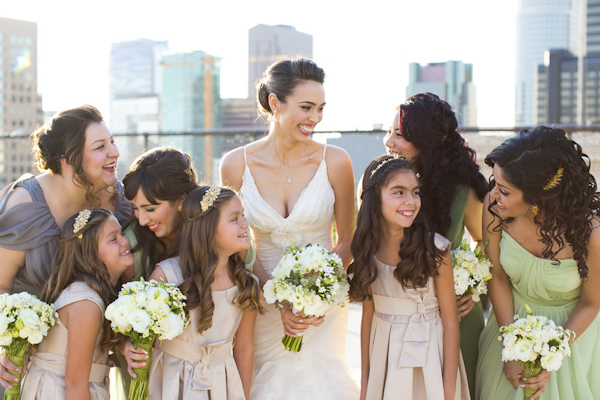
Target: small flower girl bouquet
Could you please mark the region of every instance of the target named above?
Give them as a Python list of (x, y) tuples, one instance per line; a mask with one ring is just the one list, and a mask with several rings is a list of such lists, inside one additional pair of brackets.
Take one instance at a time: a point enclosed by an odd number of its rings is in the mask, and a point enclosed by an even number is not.
[[(550, 372), (560, 369), (564, 356), (571, 356), (570, 341), (575, 338), (575, 333), (560, 326), (556, 326), (555, 322), (543, 316), (533, 316), (531, 308), (525, 304), (527, 317), (521, 318), (517, 315), (514, 316), (515, 322), (507, 326), (503, 326), (499, 329), (502, 335), (497, 338), (503, 342), (502, 361), (516, 361), (524, 364), (524, 377), (530, 377), (537, 376), (543, 368)], [(533, 389), (524, 389), (524, 399), (528, 400), (537, 390)]]
[[(349, 286), (341, 258), (337, 254), (330, 252), (320, 245), (309, 244), (302, 248), (296, 248), (293, 242), (285, 251), (283, 257), (273, 271), (273, 278), (264, 285), (264, 295), (267, 303), (284, 302), (290, 304), (294, 313), (302, 312), (306, 315), (313, 316), (323, 316), (334, 302), (343, 307), (348, 292)], [(290, 337), (286, 335), (282, 340), (286, 350), (297, 353), (301, 348), (302, 336)]]
[(490, 270), (492, 266), (490, 260), (483, 252), (482, 248), (478, 246), (475, 251), (472, 251), (464, 239), (459, 248), (451, 251), (451, 255), (453, 263), (454, 285), (455, 293), (458, 299), (466, 294), (471, 294), (474, 301), (479, 303), (481, 294), (487, 294), (487, 283), (492, 277)]
[[(20, 372), (16, 373), (9, 371), (19, 378), (20, 382), (24, 365), (24, 356), (30, 345), (39, 344), (47, 334), (50, 328), (57, 323), (52, 306), (41, 301), (29, 293), (23, 292), (15, 294), (0, 294), (0, 345), (11, 362), (19, 367)], [(20, 399), (20, 383), (9, 389), (5, 389), (4, 398), (12, 400)]]
[(113, 331), (129, 337), (135, 348), (142, 347), (149, 356), (146, 367), (134, 369), (138, 377), (132, 380), (128, 397), (129, 400), (148, 399), (148, 376), (153, 342), (156, 336), (161, 340), (170, 340), (181, 334), (189, 321), (185, 316), (184, 307), (186, 298), (175, 285), (154, 280), (148, 281), (141, 280), (124, 284), (116, 300), (106, 308), (105, 317), (110, 320)]

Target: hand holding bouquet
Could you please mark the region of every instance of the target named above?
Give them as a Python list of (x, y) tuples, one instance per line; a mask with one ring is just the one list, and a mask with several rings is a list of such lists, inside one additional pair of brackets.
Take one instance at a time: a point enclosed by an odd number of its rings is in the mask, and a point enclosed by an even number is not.
[[(267, 303), (283, 302), (291, 304), (293, 313), (303, 312), (307, 315), (322, 317), (334, 302), (343, 307), (348, 292), (349, 286), (341, 258), (337, 254), (330, 252), (320, 245), (309, 244), (303, 248), (297, 248), (293, 244), (285, 250), (283, 257), (273, 271), (273, 277), (264, 285), (264, 295)], [(282, 340), (285, 349), (295, 353), (301, 349), (302, 336), (290, 337), (286, 335)]]
[(464, 239), (459, 248), (451, 251), (453, 264), (454, 284), (455, 293), (458, 299), (466, 294), (471, 294), (474, 301), (479, 303), (481, 294), (487, 294), (487, 281), (492, 278), (492, 274), (490, 273), (491, 263), (489, 259), (483, 252), (482, 248), (478, 246), (475, 251), (472, 251)]
[[(540, 373), (542, 368), (548, 371), (554, 371), (559, 369), (565, 356), (571, 356), (570, 341), (575, 338), (575, 333), (560, 326), (556, 326), (555, 322), (543, 316), (533, 316), (531, 308), (526, 304), (527, 317), (521, 318), (517, 315), (513, 316), (516, 321), (509, 325), (500, 327), (501, 336), (497, 339), (503, 342), (502, 361), (516, 361), (524, 364), (524, 377), (531, 377), (536, 376)], [(524, 399), (528, 400), (537, 390), (533, 389), (524, 389)]]
[(50, 328), (56, 324), (53, 307), (41, 301), (29, 293), (22, 292), (15, 294), (0, 294), (0, 343), (10, 361), (18, 367), (20, 372), (16, 373), (9, 371), (19, 378), (19, 383), (14, 385), (13, 389), (5, 389), (4, 399), (20, 399), (20, 382), (24, 365), (24, 356), (29, 346), (40, 343), (47, 334)]
[(141, 346), (149, 356), (146, 367), (135, 369), (138, 378), (132, 379), (128, 399), (148, 399), (148, 374), (153, 342), (156, 336), (161, 340), (170, 340), (181, 334), (189, 321), (185, 316), (184, 307), (186, 298), (174, 284), (154, 281), (145, 281), (141, 280), (124, 284), (116, 300), (106, 308), (105, 317), (110, 320), (113, 331), (129, 337), (136, 349)]

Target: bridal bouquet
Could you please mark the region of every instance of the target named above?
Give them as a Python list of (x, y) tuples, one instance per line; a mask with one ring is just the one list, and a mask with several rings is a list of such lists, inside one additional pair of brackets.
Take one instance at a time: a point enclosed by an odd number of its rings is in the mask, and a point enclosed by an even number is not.
[(47, 334), (50, 328), (57, 323), (52, 306), (41, 301), (29, 293), (23, 292), (15, 294), (0, 294), (0, 345), (11, 362), (19, 367), (20, 372), (10, 372), (19, 378), (19, 384), (13, 385), (13, 389), (5, 389), (4, 399), (20, 399), (20, 382), (24, 365), (24, 356), (29, 346), (40, 343)]
[(489, 259), (483, 252), (482, 248), (478, 246), (475, 251), (472, 251), (464, 239), (459, 248), (451, 251), (451, 255), (453, 263), (454, 285), (455, 293), (458, 299), (466, 294), (471, 294), (474, 301), (476, 302), (480, 301), (480, 294), (487, 294), (487, 281), (492, 278), (492, 274), (490, 273), (491, 263)]
[[(560, 369), (564, 356), (571, 356), (570, 343), (575, 337), (575, 333), (560, 326), (556, 326), (555, 322), (543, 316), (533, 316), (531, 307), (524, 305), (528, 316), (521, 318), (517, 315), (513, 316), (516, 322), (500, 328), (501, 335), (498, 339), (503, 342), (502, 361), (516, 361), (524, 364), (524, 377), (531, 377), (536, 376), (540, 373), (542, 368), (548, 371), (554, 371)], [(524, 399), (528, 400), (537, 390), (533, 389), (524, 389)]]
[(136, 349), (141, 346), (149, 356), (144, 367), (135, 369), (138, 378), (132, 379), (128, 400), (148, 399), (148, 375), (153, 342), (156, 336), (161, 340), (170, 340), (181, 334), (189, 321), (185, 315), (184, 308), (186, 298), (175, 285), (154, 280), (148, 281), (141, 280), (124, 284), (116, 300), (106, 307), (105, 316), (110, 321), (113, 331), (129, 337)]
[[(294, 313), (302, 312), (306, 315), (313, 316), (323, 316), (334, 302), (343, 307), (348, 292), (349, 286), (341, 258), (337, 254), (330, 252), (320, 245), (309, 244), (302, 248), (297, 248), (293, 243), (285, 251), (283, 257), (273, 271), (273, 278), (267, 281), (264, 287), (264, 296), (268, 303), (286, 303), (290, 304)], [(282, 340), (286, 350), (297, 353), (301, 348), (302, 336), (290, 337), (286, 335)]]

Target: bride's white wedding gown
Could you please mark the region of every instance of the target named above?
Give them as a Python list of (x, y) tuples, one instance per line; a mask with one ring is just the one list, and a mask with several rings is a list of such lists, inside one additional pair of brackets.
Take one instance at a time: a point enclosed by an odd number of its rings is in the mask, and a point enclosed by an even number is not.
[[(321, 326), (309, 328), (304, 334), (302, 348), (297, 354), (285, 351), (281, 340), (284, 334), (280, 313), (273, 304), (268, 304), (262, 299), (267, 312), (257, 317), (255, 332), (254, 378), (250, 397), (257, 400), (276, 399), (300, 399), (304, 400), (331, 399), (345, 400), (358, 398), (358, 388), (352, 379), (344, 362), (348, 309), (334, 305), (329, 309)], [(309, 243), (318, 244), (332, 250), (332, 229), (335, 195), (328, 178), (325, 157), (325, 147), (322, 160), (314, 177), (302, 192), (289, 216), (285, 219), (261, 197), (246, 161), (240, 195), (245, 211), (245, 215), (252, 229), (257, 256), (269, 276), (282, 257), (284, 248), (292, 242), (299, 247)]]

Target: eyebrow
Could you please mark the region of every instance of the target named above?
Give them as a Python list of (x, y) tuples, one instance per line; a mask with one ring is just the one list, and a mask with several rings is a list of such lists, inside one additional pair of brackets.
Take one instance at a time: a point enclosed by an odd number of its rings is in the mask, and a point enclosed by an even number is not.
[[(309, 104), (315, 106), (316, 106), (316, 103), (312, 102), (313, 101), (303, 100), (305, 101), (301, 101), (297, 104), (304, 104), (302, 103)], [(325, 102), (320, 105), (323, 106), (327, 103)]]
[[(409, 189), (403, 186), (397, 185), (398, 186), (394, 186), (391, 188), (389, 189), (391, 190), (400, 189), (407, 190)], [(421, 186), (420, 185), (413, 188), (412, 191), (417, 190), (421, 188)]]

